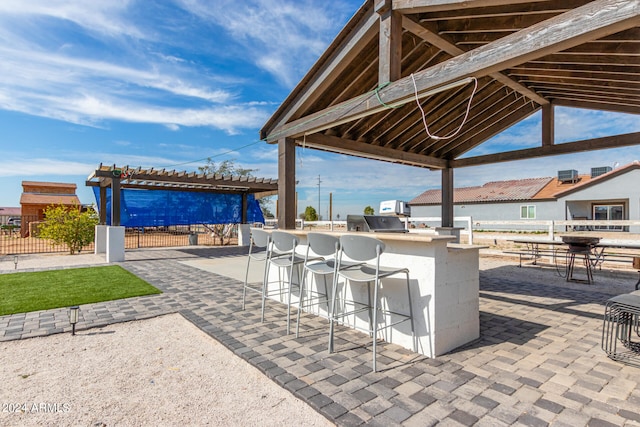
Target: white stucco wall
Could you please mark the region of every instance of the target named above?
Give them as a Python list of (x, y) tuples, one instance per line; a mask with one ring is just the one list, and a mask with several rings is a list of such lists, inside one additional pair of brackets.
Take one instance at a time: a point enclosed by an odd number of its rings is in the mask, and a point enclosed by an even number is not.
[[(528, 206), (532, 205), (536, 207), (536, 216), (535, 220), (543, 220), (564, 219), (564, 210), (563, 206), (559, 206), (555, 201), (523, 201), (521, 202), (497, 203), (467, 204), (454, 206), (454, 216), (458, 217), (467, 216), (471, 216), (474, 221), (521, 221), (520, 214), (521, 206)], [(411, 217), (441, 217), (441, 208), (439, 204), (435, 206), (411, 206)], [(529, 226), (523, 225), (507, 225), (503, 226), (499, 225), (482, 225), (478, 228), (484, 229), (501, 230), (512, 230), (516, 229), (523, 230), (534, 230), (545, 231), (548, 229), (544, 226), (534, 225)], [(465, 227), (466, 223), (456, 222), (455, 226)]]
[[(564, 220), (576, 217), (585, 217), (593, 220), (593, 204), (624, 204), (625, 219), (634, 220), (640, 220), (640, 169), (632, 169), (619, 176), (609, 178), (581, 190), (576, 191), (552, 201), (525, 201), (502, 203), (489, 203), (454, 205), (454, 216), (471, 216), (474, 221), (521, 221), (520, 214), (520, 207), (524, 205), (536, 205), (536, 220)], [(421, 206), (411, 205), (411, 217), (441, 217), (441, 205)], [(483, 229), (495, 229), (547, 230), (545, 227), (537, 226), (491, 226), (479, 225)], [(630, 227), (629, 232), (640, 232), (640, 227)], [(467, 224), (456, 222), (456, 226), (463, 227)]]
[[(563, 197), (558, 198), (557, 203), (564, 208), (566, 207), (566, 219), (571, 219), (575, 216), (583, 216), (593, 219), (593, 204), (624, 204), (625, 219), (634, 220), (640, 220), (640, 169), (633, 169), (626, 173), (603, 181), (595, 185), (590, 186), (584, 189), (573, 192)], [(640, 227), (630, 227), (629, 232), (640, 232)]]

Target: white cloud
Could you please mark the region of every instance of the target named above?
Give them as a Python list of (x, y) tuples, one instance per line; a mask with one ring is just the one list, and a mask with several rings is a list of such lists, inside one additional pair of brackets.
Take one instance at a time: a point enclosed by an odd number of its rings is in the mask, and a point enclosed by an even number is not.
[(640, 115), (624, 114), (605, 111), (568, 108), (556, 108), (555, 117), (555, 138), (558, 143), (601, 137), (606, 136), (640, 131)]
[[(128, 122), (149, 123), (155, 123), (170, 126), (211, 126), (225, 131), (230, 134), (236, 134), (240, 129), (259, 127), (268, 117), (266, 112), (253, 108), (245, 108), (233, 106), (196, 109), (186, 109), (150, 106), (133, 102), (117, 102), (113, 100), (90, 97), (58, 100), (60, 110), (68, 121), (80, 123), (86, 118), (91, 122), (98, 120), (116, 120)], [(82, 115), (77, 113), (82, 111)]]
[(89, 30), (110, 35), (126, 35), (141, 37), (143, 33), (137, 29), (135, 25), (127, 22), (126, 17), (127, 10), (132, 1), (128, 0), (102, 0), (80, 1), (58, 0), (3, 0), (0, 4), (0, 14), (17, 17), (24, 16), (41, 16), (55, 18), (72, 22)]
[(0, 177), (4, 177), (17, 176), (21, 177), (49, 175), (53, 176), (66, 175), (88, 175), (98, 165), (75, 161), (68, 161), (45, 158), (36, 158), (34, 159), (14, 159), (0, 160)]
[(320, 2), (312, 0), (244, 0), (240, 8), (237, 1), (218, 0), (213, 8), (210, 2), (199, 0), (181, 0), (180, 2), (186, 10), (225, 29), (237, 42), (242, 44), (258, 66), (272, 74), (288, 87), (293, 86), (322, 53), (331, 40), (335, 37), (353, 11), (350, 6), (337, 2)]
[[(218, 76), (192, 63), (180, 60), (177, 56), (151, 49), (147, 52), (144, 44), (135, 46), (151, 36), (126, 22), (133, 7), (142, 3), (132, 1), (100, 0), (89, 2), (76, 2), (59, 0), (22, 2), (9, 0), (0, 2), (0, 108), (89, 126), (104, 126), (107, 120), (161, 124), (172, 130), (178, 130), (180, 126), (206, 126), (223, 130), (230, 134), (238, 133), (240, 129), (259, 127), (268, 118), (267, 106), (247, 106), (236, 101), (238, 90), (229, 90), (219, 84), (240, 83), (242, 78)], [(77, 48), (73, 38), (65, 39), (64, 32), (49, 21), (53, 19), (68, 20), (83, 28), (87, 38), (96, 38), (98, 43), (114, 47), (112, 52), (101, 53), (99, 58), (89, 57), (96, 54), (88, 47)], [(58, 49), (52, 49), (50, 38), (60, 42)], [(35, 18), (49, 20), (32, 24)]]
[[(556, 144), (640, 131), (640, 116), (606, 111), (580, 109), (563, 107), (556, 107), (554, 111), (555, 120), (554, 125)], [(499, 134), (467, 153), (465, 157), (475, 156), (493, 153), (500, 151), (539, 147), (541, 143), (541, 113), (537, 112), (524, 120)]]

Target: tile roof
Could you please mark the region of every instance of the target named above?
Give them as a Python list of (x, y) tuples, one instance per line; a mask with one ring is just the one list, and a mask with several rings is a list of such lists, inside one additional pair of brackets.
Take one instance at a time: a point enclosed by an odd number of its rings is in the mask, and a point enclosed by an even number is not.
[[(589, 174), (579, 175), (575, 182), (563, 182), (555, 178), (530, 178), (526, 179), (490, 182), (481, 186), (454, 188), (454, 203), (458, 204), (465, 203), (484, 203), (510, 201), (555, 199), (622, 174), (634, 169), (640, 169), (640, 161), (635, 161), (593, 178)], [(433, 189), (426, 191), (410, 201), (408, 205), (441, 205), (441, 189)]]
[(555, 199), (558, 193), (563, 192), (569, 189), (572, 189), (592, 180), (593, 179), (590, 174), (585, 174), (583, 175), (578, 175), (578, 179), (574, 182), (563, 182), (555, 178), (550, 181), (543, 189), (532, 198), (537, 200), (546, 199)]
[[(499, 181), (490, 182), (480, 186), (456, 188), (454, 191), (454, 203), (478, 203), (500, 201), (530, 200), (554, 179), (546, 176), (545, 178), (533, 178), (517, 180)], [(441, 204), (441, 189), (434, 189), (426, 191), (409, 202), (410, 205), (437, 205)]]
[(12, 216), (20, 216), (21, 214), (21, 207), (0, 207), (0, 215), (5, 216), (3, 215)]
[(635, 169), (640, 169), (640, 161), (636, 160), (628, 164), (618, 168), (612, 170), (589, 180), (581, 181), (572, 187), (564, 188), (556, 193), (555, 193), (554, 197), (561, 197), (566, 195), (574, 191), (578, 191), (600, 182), (610, 179), (628, 172)]
[(29, 187), (48, 188), (55, 189), (59, 191), (62, 189), (69, 190), (73, 192), (76, 190), (77, 186), (75, 183), (46, 182), (37, 181), (22, 181), (22, 185), (25, 190)]

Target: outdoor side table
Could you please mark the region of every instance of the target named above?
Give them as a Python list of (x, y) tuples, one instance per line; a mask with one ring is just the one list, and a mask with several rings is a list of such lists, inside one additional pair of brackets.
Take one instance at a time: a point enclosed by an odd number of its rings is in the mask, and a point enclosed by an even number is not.
[(609, 358), (626, 363), (640, 366), (640, 329), (640, 291), (636, 291), (628, 294), (619, 295), (608, 300), (606, 304), (603, 322), (602, 343), (602, 348), (607, 354)]

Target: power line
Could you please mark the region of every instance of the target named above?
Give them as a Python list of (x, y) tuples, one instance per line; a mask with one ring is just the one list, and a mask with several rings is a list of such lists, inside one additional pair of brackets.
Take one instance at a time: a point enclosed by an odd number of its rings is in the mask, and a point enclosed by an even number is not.
[(231, 153), (237, 151), (244, 149), (262, 142), (264, 142), (259, 140), (246, 145), (242, 146), (238, 148), (214, 155), (208, 156), (204, 158), (194, 160), (185, 162), (162, 166), (159, 166), (159, 168), (172, 168), (170, 167), (180, 166), (193, 163), (206, 161), (209, 159), (218, 157), (226, 155)]

